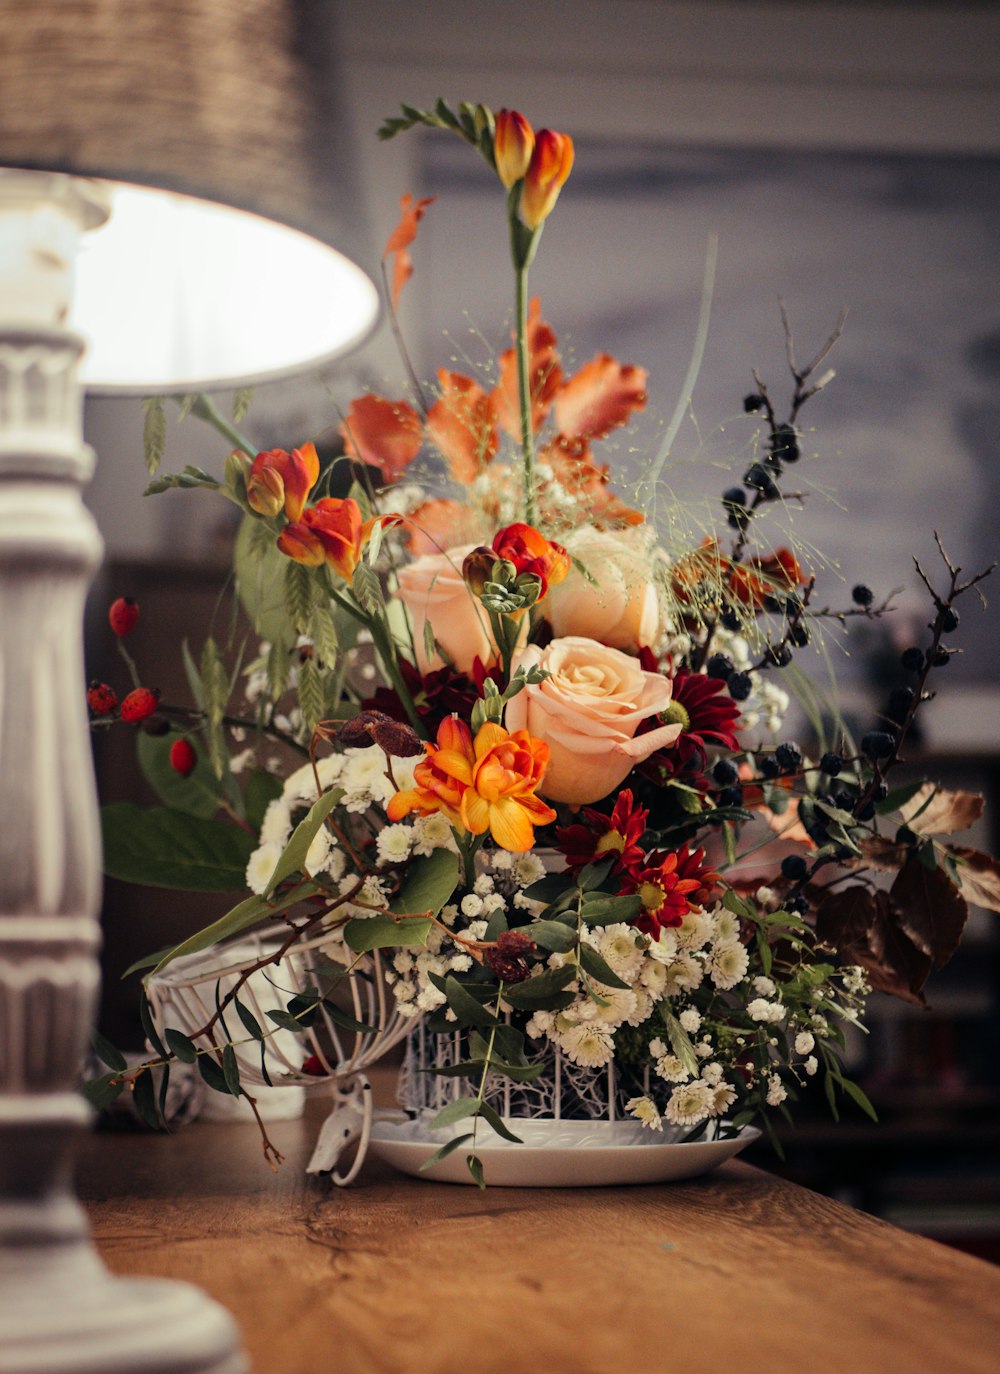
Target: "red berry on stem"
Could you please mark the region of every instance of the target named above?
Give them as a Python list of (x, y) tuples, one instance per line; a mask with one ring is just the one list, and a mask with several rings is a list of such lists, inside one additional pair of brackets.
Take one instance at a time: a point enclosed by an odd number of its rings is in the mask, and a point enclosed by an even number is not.
[(139, 604), (130, 597), (119, 597), (114, 601), (109, 609), (109, 623), (114, 633), (122, 639), (132, 632), (139, 618), (140, 611)]
[(94, 679), (90, 684), (87, 691), (87, 703), (90, 710), (96, 715), (108, 715), (114, 711), (118, 703), (118, 697), (114, 690), (107, 684)]
[(132, 691), (123, 699), (120, 709), (120, 716), (122, 720), (131, 723), (136, 723), (151, 715), (157, 710), (160, 692), (142, 687)]
[(172, 743), (169, 753), (170, 766), (182, 777), (187, 778), (195, 768), (197, 761), (197, 753), (188, 739), (184, 738), (179, 738)]

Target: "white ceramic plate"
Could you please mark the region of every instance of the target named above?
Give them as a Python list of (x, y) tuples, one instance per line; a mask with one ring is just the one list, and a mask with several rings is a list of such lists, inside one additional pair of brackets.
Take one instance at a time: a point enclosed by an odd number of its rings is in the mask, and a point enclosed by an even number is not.
[[(506, 1123), (524, 1142), (518, 1145), (497, 1136), (485, 1122), (480, 1124), (477, 1154), (482, 1161), (487, 1185), (505, 1187), (575, 1187), (657, 1183), (701, 1176), (736, 1154), (761, 1136), (758, 1129), (745, 1126), (734, 1138), (679, 1142), (660, 1137), (635, 1121), (601, 1122), (574, 1121), (510, 1120)], [(466, 1162), (468, 1145), (462, 1146), (429, 1169), (421, 1171), (420, 1166), (444, 1143), (467, 1128), (468, 1122), (440, 1131), (430, 1131), (425, 1120), (407, 1118), (400, 1113), (382, 1112), (373, 1121), (369, 1148), (376, 1156), (405, 1173), (440, 1182), (473, 1184)]]

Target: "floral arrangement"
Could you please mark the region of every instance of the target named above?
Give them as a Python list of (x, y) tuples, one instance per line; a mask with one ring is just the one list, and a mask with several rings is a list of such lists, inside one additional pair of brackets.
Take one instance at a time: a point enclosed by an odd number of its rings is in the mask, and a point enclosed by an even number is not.
[[(816, 708), (809, 751), (782, 734), (794, 659), (828, 634), (891, 609), (859, 583), (845, 606), (816, 605), (817, 578), (800, 552), (766, 543), (768, 510), (801, 500), (783, 482), (804, 454), (801, 409), (834, 375), (820, 370), (840, 331), (801, 369), (789, 344), (791, 398), (785, 411), (759, 376), (744, 402), (749, 458), (743, 478), (720, 495), (720, 533), (666, 540), (649, 519), (659, 462), (652, 461), (638, 508), (617, 492), (596, 450), (647, 404), (645, 370), (601, 354), (566, 376), (555, 335), (527, 290), (529, 268), (574, 159), (569, 136), (533, 127), (517, 112), (443, 103), (387, 121), (384, 138), (421, 124), (462, 137), (500, 181), (510, 234), (515, 310), (513, 338), (486, 379), (442, 369), (432, 390), (412, 376), (407, 397), (360, 396), (341, 417), (342, 454), (323, 463), (313, 443), (259, 453), (240, 431), (246, 397), (229, 422), (205, 396), (184, 401), (231, 445), (221, 478), (195, 468), (165, 476), (163, 404), (146, 402), (151, 493), (178, 486), (214, 490), (241, 508), (236, 584), (252, 629), (242, 641), (185, 652), (194, 705), (168, 705), (143, 683), (125, 647), (139, 608), (120, 598), (110, 622), (134, 679), (128, 696), (95, 682), (88, 697), (95, 728), (141, 721), (140, 757), (164, 807), (106, 806), (103, 819), (108, 871), (130, 880), (251, 893), (210, 928), (146, 962), (155, 969), (269, 920), (284, 923), (279, 957), (303, 937), (326, 937), (313, 994), (298, 994), (263, 1027), (231, 985), (200, 1035), (158, 1034), (142, 1001), (154, 1055), (136, 1067), (99, 1039), (109, 1071), (89, 1086), (99, 1103), (129, 1085), (144, 1115), (156, 1117), (152, 1070), (186, 1059), (219, 1091), (244, 1094), (232, 1045), (310, 1026), (321, 1006), (350, 1026), (335, 990), (381, 949), (399, 1012), (462, 1049), (441, 1072), (460, 1082), (431, 1124), (456, 1130), (434, 1158), (463, 1147), (472, 1176), (482, 1183), (481, 1129), (516, 1134), (497, 1108), (496, 1084), (536, 1081), (553, 1051), (578, 1070), (613, 1071), (626, 1110), (652, 1132), (729, 1133), (787, 1107), (810, 1078), (821, 1076), (833, 1111), (841, 1094), (872, 1110), (843, 1067), (844, 1027), (860, 1025), (871, 988), (920, 1002), (926, 977), (955, 951), (971, 900), (1000, 910), (997, 862), (950, 839), (980, 814), (982, 800), (922, 781), (891, 786), (909, 729), (937, 671), (950, 659), (960, 597), (981, 592), (945, 555), (938, 585), (919, 568), (932, 604), (925, 642), (905, 650), (887, 720), (855, 743), (838, 720)], [(404, 197), (402, 218), (383, 255), (392, 320), (428, 200)]]

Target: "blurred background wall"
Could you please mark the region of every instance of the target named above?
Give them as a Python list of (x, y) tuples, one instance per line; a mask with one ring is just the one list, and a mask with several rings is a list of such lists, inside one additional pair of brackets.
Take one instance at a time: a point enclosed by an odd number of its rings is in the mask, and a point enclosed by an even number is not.
[[(338, 82), (341, 116), (329, 130), (330, 153), (351, 150), (372, 263), (396, 222), (402, 193), (441, 195), (422, 224), (400, 317), (417, 375), (432, 379), (437, 367), (488, 368), (509, 337), (512, 302), (500, 189), (488, 170), (456, 140), (422, 130), (379, 144), (374, 130), (403, 101), (427, 108), (440, 95), (519, 109), (533, 122), (573, 134), (578, 161), (542, 241), (531, 282), (571, 364), (602, 350), (650, 369), (650, 404), (638, 427), (602, 457), (625, 492), (656, 445), (677, 400), (693, 341), (708, 238), (719, 234), (719, 260), (706, 358), (665, 474), (664, 498), (701, 496), (711, 508), (745, 463), (753, 427), (740, 408), (756, 366), (779, 397), (788, 390), (778, 296), (786, 301), (800, 357), (812, 355), (846, 305), (848, 324), (832, 360), (838, 379), (805, 410), (804, 510), (774, 536), (814, 547), (829, 602), (846, 604), (852, 582), (903, 590), (895, 617), (836, 653), (857, 713), (877, 708), (877, 670), (923, 613), (910, 555), (932, 561), (934, 528), (968, 570), (996, 557), (1000, 475), (1000, 293), (995, 289), (1000, 212), (1000, 15), (993, 5), (635, 0), (348, 0), (329, 4), (330, 77)], [(994, 918), (978, 914), (963, 952), (938, 986), (933, 1015), (891, 1005), (877, 1009), (872, 1047), (856, 1050), (885, 1123), (878, 1133), (852, 1122), (837, 1133), (818, 1119), (789, 1140), (789, 1168), (806, 1181), (969, 1248), (1000, 1255), (998, 1026), (1000, 940)], [(136, 646), (150, 681), (183, 692), (175, 645), (185, 633), (197, 642), (210, 622), (233, 531), (228, 505), (203, 494), (169, 493), (143, 501), (142, 415), (137, 402), (89, 400), (86, 431), (101, 460), (88, 498), (106, 538), (109, 560), (91, 600), (91, 671), (111, 671), (103, 609), (114, 594), (139, 595), (145, 608)], [(925, 749), (949, 782), (986, 789), (998, 814), (1000, 628), (970, 609), (960, 631), (965, 653), (948, 667), (948, 689), (928, 711)], [(368, 346), (327, 376), (259, 389), (244, 428), (258, 448), (293, 445), (337, 426), (340, 411), (364, 388), (402, 396), (405, 374), (385, 325)], [(109, 1029), (130, 1017), (117, 977), (130, 960), (202, 923), (216, 909), (109, 884), (106, 971)], [(226, 446), (195, 420), (171, 421), (165, 466), (220, 469)], [(124, 731), (98, 743), (102, 790), (112, 801), (137, 789)]]

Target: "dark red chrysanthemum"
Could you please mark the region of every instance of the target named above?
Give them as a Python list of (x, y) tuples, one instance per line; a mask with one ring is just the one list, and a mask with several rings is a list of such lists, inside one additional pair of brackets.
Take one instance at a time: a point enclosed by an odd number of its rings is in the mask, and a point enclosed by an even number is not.
[(557, 847), (566, 857), (568, 868), (575, 870), (614, 854), (615, 858), (614, 872), (645, 863), (646, 856), (638, 842), (645, 830), (648, 810), (635, 806), (632, 792), (627, 789), (619, 793), (610, 816), (589, 807), (583, 808), (582, 815), (586, 818), (587, 824), (576, 824), (558, 829), (556, 833)]
[(701, 848), (691, 852), (686, 842), (677, 851), (652, 853), (646, 866), (629, 870), (624, 874), (621, 894), (638, 894), (643, 904), (642, 910), (631, 923), (656, 940), (661, 929), (680, 926), (686, 912), (706, 902), (718, 880), (718, 874), (704, 864), (705, 853)]
[(732, 751), (740, 749), (737, 731), (740, 719), (740, 709), (730, 696), (725, 680), (680, 669), (673, 678), (673, 696), (665, 712), (640, 727), (640, 734), (662, 722), (682, 724), (682, 733), (671, 749), (658, 751), (640, 765), (638, 771), (661, 785), (670, 778), (678, 777), (703, 791), (710, 785), (702, 776), (707, 764), (707, 748), (713, 746)]
[[(415, 667), (404, 659), (399, 660), (401, 674), (414, 702), (417, 713), (428, 728), (428, 732), (433, 738), (441, 721), (454, 714), (467, 721), (474, 705), (482, 694), (482, 683), (488, 676), (502, 686), (502, 674), (499, 668), (486, 670), (477, 658), (474, 663), (471, 677), (446, 667), (422, 676)], [(362, 704), (365, 709), (381, 711), (398, 721), (407, 722), (408, 718), (397, 693), (393, 689), (382, 686)]]

